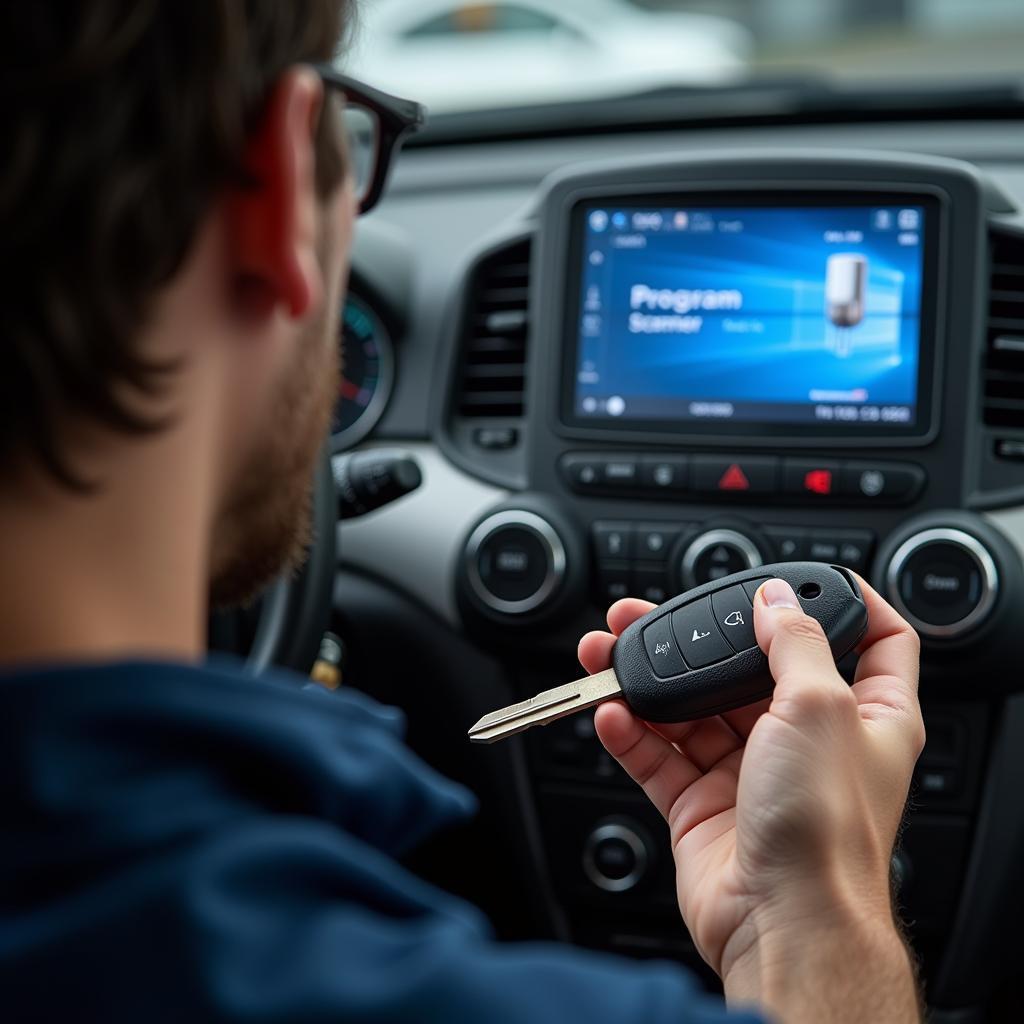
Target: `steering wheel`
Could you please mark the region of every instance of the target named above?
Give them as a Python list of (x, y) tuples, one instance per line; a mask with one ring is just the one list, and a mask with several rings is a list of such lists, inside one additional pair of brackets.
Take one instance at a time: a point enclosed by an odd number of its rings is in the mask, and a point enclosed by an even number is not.
[(330, 622), (336, 564), (337, 501), (329, 448), (325, 445), (318, 460), (313, 491), (313, 539), (305, 564), (297, 574), (282, 575), (262, 596), (254, 607), (246, 610), (216, 613), (210, 617), (210, 649), (232, 653), (244, 657), (247, 671), (255, 676), (274, 666), (286, 667), (307, 674), (316, 657), (322, 637)]

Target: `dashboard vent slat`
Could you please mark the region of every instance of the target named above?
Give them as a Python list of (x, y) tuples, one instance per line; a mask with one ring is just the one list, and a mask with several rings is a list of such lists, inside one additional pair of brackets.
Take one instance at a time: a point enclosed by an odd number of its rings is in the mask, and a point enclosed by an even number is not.
[(458, 370), (457, 414), (465, 418), (521, 418), (524, 414), (525, 376), (529, 327), (529, 287), (531, 242), (526, 240), (491, 254), (479, 263), (468, 278), (468, 297), (462, 331), (461, 359)]
[(1024, 430), (1024, 236), (994, 231), (990, 236), (991, 252), (991, 272), (987, 329), (987, 344), (984, 383), (984, 420), (987, 425), (1013, 430)]
[(999, 335), (994, 338), (992, 343), (993, 347), (996, 351), (1024, 351), (1024, 336), (1019, 337), (1002, 335)]

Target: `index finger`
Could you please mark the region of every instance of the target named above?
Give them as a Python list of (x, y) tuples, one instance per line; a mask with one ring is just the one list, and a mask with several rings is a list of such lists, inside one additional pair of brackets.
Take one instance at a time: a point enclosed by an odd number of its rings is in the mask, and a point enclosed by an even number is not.
[(860, 655), (855, 677), (856, 682), (877, 675), (895, 676), (908, 684), (912, 692), (916, 694), (919, 673), (920, 643), (917, 633), (888, 602), (860, 577), (854, 574), (863, 593), (868, 613), (868, 626), (866, 635), (858, 648)]
[(858, 577), (868, 609), (869, 623), (867, 635), (859, 648), (861, 655), (852, 689), (856, 697), (862, 719), (896, 744), (896, 749), (905, 751), (911, 764), (917, 761), (925, 742), (925, 730), (917, 694), (919, 670), (920, 642), (917, 633), (884, 599)]
[(619, 634), (633, 622), (655, 608), (654, 604), (638, 599), (628, 598), (617, 601), (608, 609), (607, 620), (611, 633), (593, 631), (585, 635), (579, 643), (577, 652), (578, 660), (587, 672), (593, 674), (611, 666), (612, 650)]
[(647, 601), (635, 598), (626, 598), (616, 601), (609, 609), (607, 615), (607, 623), (612, 632), (617, 636), (623, 632), (632, 622), (658, 607)]

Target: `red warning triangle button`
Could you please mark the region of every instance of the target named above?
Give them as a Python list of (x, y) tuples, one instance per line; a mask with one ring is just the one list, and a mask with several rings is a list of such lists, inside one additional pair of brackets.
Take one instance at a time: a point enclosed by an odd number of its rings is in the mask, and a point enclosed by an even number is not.
[(732, 463), (718, 482), (718, 489), (722, 491), (746, 491), (750, 490), (750, 483), (746, 475), (738, 464)]

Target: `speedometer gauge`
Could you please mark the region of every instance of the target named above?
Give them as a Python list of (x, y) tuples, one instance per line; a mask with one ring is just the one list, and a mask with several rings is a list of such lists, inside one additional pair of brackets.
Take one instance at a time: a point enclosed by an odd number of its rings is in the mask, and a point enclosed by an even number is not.
[(343, 369), (332, 426), (332, 450), (336, 452), (349, 448), (365, 437), (375, 426), (383, 413), (390, 395), (393, 379), (394, 358), (391, 338), (381, 319), (363, 299), (351, 294), (347, 299), (343, 313), (341, 335)]

